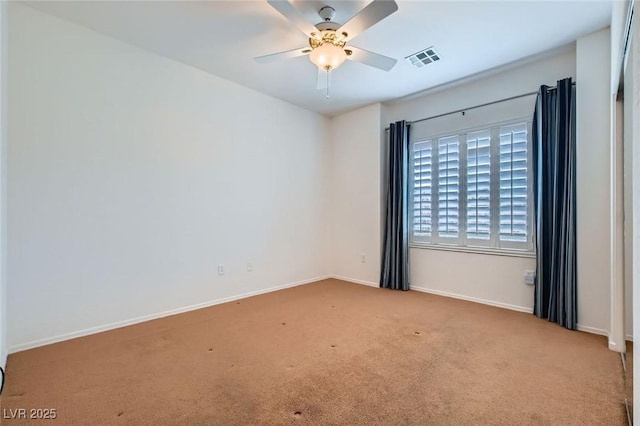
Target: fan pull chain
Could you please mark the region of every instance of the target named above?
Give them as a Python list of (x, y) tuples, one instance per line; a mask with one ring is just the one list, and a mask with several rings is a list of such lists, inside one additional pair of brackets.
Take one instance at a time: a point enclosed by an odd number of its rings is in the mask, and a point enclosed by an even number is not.
[(326, 88), (326, 99), (329, 99), (330, 95), (329, 94), (329, 85), (330, 81), (329, 77), (330, 69), (327, 69), (326, 74), (327, 81)]

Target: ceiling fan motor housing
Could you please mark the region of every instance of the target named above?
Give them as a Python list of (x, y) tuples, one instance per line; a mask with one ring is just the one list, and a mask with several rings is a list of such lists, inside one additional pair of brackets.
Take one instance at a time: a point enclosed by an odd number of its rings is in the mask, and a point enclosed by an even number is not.
[(310, 47), (315, 48), (321, 46), (322, 44), (329, 43), (333, 44), (339, 47), (343, 47), (346, 43), (342, 40), (347, 38), (347, 33), (338, 34), (336, 31), (341, 27), (341, 25), (332, 21), (335, 15), (335, 9), (330, 6), (325, 6), (319, 10), (319, 14), (323, 21), (314, 26), (320, 31), (319, 38), (315, 34), (311, 34), (315, 37), (309, 39)]
[(329, 6), (325, 6), (320, 9), (319, 14), (323, 21), (332, 21), (335, 16), (335, 10), (333, 7)]
[(335, 9), (330, 6), (325, 6), (319, 10), (319, 14), (323, 21), (315, 25), (316, 28), (321, 31), (327, 30), (331, 30), (336, 31), (341, 25), (333, 21), (333, 19), (335, 16)]

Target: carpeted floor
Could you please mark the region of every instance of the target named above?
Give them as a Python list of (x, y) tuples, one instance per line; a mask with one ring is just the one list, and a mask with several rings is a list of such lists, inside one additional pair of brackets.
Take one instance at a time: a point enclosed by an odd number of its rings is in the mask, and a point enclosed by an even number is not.
[(499, 425), (626, 425), (624, 403), (625, 387), (619, 354), (608, 351), (606, 337), (570, 331), (527, 314), (422, 293), (384, 290), (333, 280), (327, 280), (13, 354), (9, 356), (7, 380), (2, 397), (3, 418), (20, 409), (56, 409), (56, 421), (3, 419), (3, 424), (115, 425), (281, 425), (294, 424), (325, 425)]
[(633, 420), (633, 404), (632, 406), (633, 398), (633, 343), (628, 341), (627, 340), (626, 347), (626, 369), (624, 372), (625, 394), (628, 402), (629, 414), (629, 418)]

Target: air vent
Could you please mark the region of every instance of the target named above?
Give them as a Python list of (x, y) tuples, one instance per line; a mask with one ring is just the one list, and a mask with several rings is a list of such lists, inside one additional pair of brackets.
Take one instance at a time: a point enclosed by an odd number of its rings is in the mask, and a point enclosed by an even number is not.
[(429, 64), (433, 62), (439, 61), (441, 58), (439, 54), (433, 46), (415, 53), (405, 58), (407, 60), (413, 65), (418, 68), (422, 67)]

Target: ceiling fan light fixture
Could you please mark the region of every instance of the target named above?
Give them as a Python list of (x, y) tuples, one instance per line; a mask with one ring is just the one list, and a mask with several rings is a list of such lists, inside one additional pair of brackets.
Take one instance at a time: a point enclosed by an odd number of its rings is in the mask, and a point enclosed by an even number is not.
[(310, 61), (320, 69), (328, 71), (335, 69), (341, 65), (347, 59), (347, 54), (344, 49), (331, 43), (323, 43), (323, 44), (313, 49), (309, 56)]

